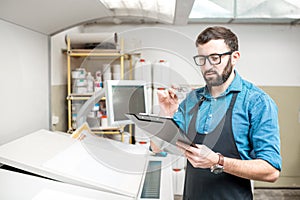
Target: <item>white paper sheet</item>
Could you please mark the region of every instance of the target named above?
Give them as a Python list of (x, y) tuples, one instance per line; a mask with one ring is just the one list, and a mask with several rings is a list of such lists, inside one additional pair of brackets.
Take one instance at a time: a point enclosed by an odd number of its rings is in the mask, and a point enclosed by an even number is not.
[[(103, 138), (98, 138), (97, 140), (93, 139), (84, 139), (83, 142), (79, 141), (74, 144), (45, 163), (44, 162), (44, 167), (49, 168), (55, 171), (61, 175), (70, 177), (84, 183), (108, 190), (112, 192), (121, 194), (132, 197), (136, 197), (138, 193), (146, 166), (148, 155), (140, 152), (146, 151), (138, 146), (130, 145), (126, 145), (122, 143)], [(139, 153), (132, 153), (134, 149)], [(120, 147), (126, 148), (123, 151)]]

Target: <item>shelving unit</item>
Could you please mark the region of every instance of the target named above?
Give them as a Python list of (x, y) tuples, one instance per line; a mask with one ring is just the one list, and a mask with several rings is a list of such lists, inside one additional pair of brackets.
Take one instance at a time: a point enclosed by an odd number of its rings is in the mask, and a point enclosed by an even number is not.
[[(120, 64), (120, 75), (121, 79), (124, 79), (125, 67), (125, 60), (127, 60), (129, 65), (129, 70), (132, 71), (132, 54), (124, 54), (123, 52), (124, 46), (124, 42), (121, 38), (120, 43), (120, 49), (71, 49), (71, 42), (69, 37), (67, 37), (67, 48), (66, 52), (67, 56), (67, 96), (68, 122), (68, 132), (71, 133), (75, 130), (72, 124), (72, 105), (74, 101), (85, 101), (89, 99), (94, 93), (86, 93), (82, 94), (72, 93), (72, 78), (71, 74), (72, 70), (72, 58), (99, 58), (102, 60), (108, 59), (116, 61)], [(90, 127), (94, 134), (121, 134), (121, 140), (124, 141), (124, 130), (119, 128), (111, 127), (100, 127), (96, 128)], [(132, 79), (132, 73), (129, 74), (129, 79)], [(130, 138), (130, 144), (131, 142), (131, 136)], [(101, 99), (104, 100), (106, 99)]]

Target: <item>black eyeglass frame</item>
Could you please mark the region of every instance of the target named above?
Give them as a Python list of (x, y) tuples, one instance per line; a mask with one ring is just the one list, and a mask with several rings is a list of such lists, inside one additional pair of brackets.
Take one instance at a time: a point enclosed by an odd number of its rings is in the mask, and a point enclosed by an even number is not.
[[(197, 55), (193, 57), (194, 61), (197, 66), (204, 66), (206, 64), (206, 60), (208, 60), (211, 65), (219, 65), (222, 61), (221, 57), (224, 55), (230, 55), (235, 51), (228, 51), (230, 52), (226, 52), (221, 54), (216, 54), (216, 53), (205, 56), (203, 55)], [(219, 62), (217, 63), (212, 64), (209, 58), (211, 56), (219, 56)], [(197, 63), (196, 59), (200, 57), (205, 58), (204, 61), (205, 62), (201, 65)]]

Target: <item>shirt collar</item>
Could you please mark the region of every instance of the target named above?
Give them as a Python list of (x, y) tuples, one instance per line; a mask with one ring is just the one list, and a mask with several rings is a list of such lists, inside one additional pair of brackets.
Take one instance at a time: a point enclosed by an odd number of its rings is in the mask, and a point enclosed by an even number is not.
[[(241, 77), (236, 70), (234, 70), (235, 76), (232, 82), (229, 86), (220, 96), (220, 97), (225, 96), (230, 93), (233, 92), (240, 92), (242, 89), (242, 79)], [(197, 96), (199, 98), (203, 96), (207, 99), (211, 99), (213, 98), (209, 92), (207, 86), (205, 86), (203, 90), (199, 90)]]

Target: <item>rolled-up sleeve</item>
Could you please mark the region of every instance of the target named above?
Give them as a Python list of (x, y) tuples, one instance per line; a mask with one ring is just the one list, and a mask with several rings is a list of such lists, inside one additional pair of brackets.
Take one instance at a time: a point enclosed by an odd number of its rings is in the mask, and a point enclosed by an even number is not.
[(257, 159), (261, 159), (266, 161), (272, 165), (275, 169), (281, 170), (281, 166), (282, 160), (280, 154), (280, 139), (278, 119), (278, 110), (276, 105), (274, 101), (265, 94), (257, 96), (251, 101), (249, 114), (250, 114), (251, 123), (250, 132), (250, 138), (252, 142), (254, 152)]

